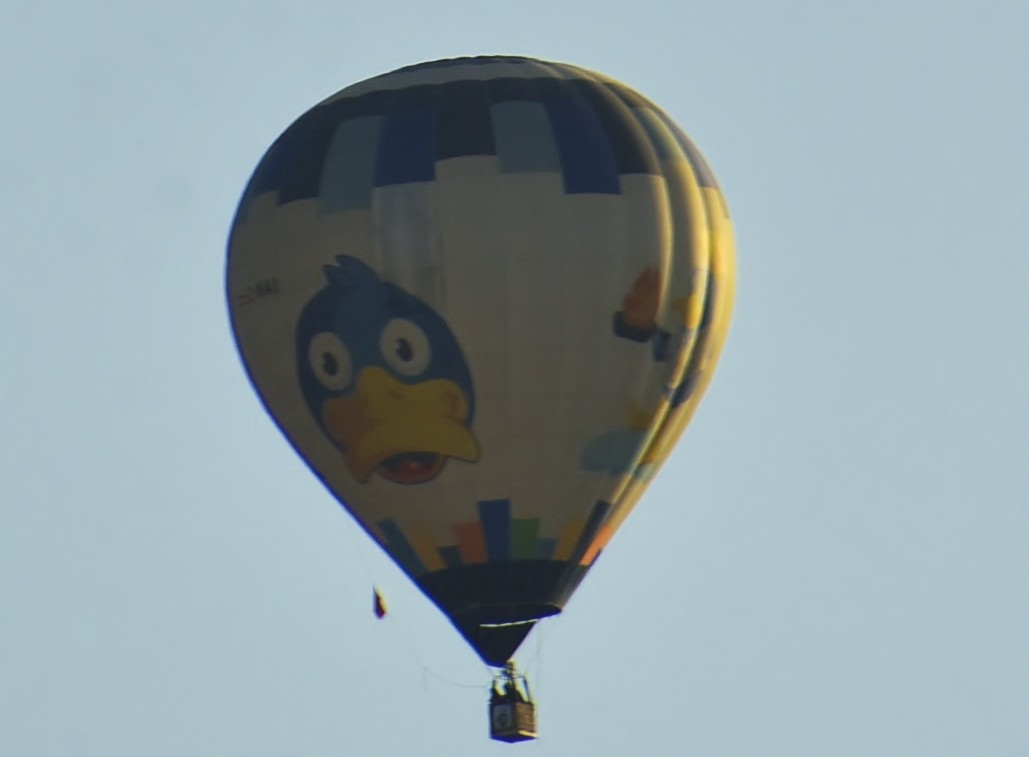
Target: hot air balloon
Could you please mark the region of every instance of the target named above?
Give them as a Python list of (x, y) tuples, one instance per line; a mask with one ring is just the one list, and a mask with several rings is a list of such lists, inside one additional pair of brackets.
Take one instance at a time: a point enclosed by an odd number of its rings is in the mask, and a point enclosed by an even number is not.
[(727, 333), (734, 287), (734, 248), (725, 202), (710, 169), (689, 139), (659, 107), (623, 84), (583, 68), (521, 57), (457, 58), (414, 65), (352, 85), (316, 105), (287, 128), (262, 158), (242, 196), (228, 244), (227, 295), (236, 344), (254, 388), (281, 431), (335, 498), (446, 616), (485, 662), (514, 675), (507, 662), (538, 620), (559, 613), (637, 501), (690, 419), (709, 380)]

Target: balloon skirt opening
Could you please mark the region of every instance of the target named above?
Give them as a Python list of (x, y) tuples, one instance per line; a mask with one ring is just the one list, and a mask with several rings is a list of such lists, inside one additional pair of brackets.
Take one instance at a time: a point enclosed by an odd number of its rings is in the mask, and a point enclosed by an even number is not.
[(518, 561), (501, 561), (458, 566), (425, 574), (418, 579), (419, 586), (447, 616), (456, 628), (487, 664), (496, 667), (503, 667), (539, 620), (559, 613), (586, 573), (587, 568), (576, 563), (551, 560), (522, 560)]

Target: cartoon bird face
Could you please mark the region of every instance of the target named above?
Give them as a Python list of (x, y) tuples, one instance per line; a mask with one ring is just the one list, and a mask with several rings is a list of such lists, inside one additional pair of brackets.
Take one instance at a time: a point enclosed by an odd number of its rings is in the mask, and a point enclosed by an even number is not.
[(297, 328), (297, 367), (301, 387), (309, 409), (327, 434), (344, 453), (347, 466), (356, 479), (364, 484), (374, 472), (395, 483), (416, 484), (431, 480), (441, 472), (450, 456), (473, 463), (479, 458), (478, 444), (470, 430), (474, 404), (471, 376), (458, 343), (444, 320), (422, 301), (391, 283), (382, 281), (368, 266), (353, 257), (339, 256), (337, 266), (325, 266), (327, 286), (314, 295), (302, 311)]

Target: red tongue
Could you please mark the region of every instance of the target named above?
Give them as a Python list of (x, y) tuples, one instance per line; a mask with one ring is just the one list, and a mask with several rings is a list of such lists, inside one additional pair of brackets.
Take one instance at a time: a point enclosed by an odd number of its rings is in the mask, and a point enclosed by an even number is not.
[(403, 478), (414, 478), (424, 474), (428, 470), (428, 466), (418, 460), (411, 458), (405, 458), (391, 468), (392, 472), (396, 475)]
[(431, 453), (411, 453), (392, 457), (380, 466), (380, 473), (386, 478), (395, 482), (411, 484), (424, 482), (433, 478), (438, 470), (439, 456)]

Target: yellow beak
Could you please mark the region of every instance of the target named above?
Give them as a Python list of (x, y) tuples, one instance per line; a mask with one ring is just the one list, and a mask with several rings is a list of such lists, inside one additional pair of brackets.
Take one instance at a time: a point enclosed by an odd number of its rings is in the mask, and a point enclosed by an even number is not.
[(322, 408), (323, 420), (333, 438), (344, 451), (348, 467), (358, 481), (365, 483), (376, 470), (387, 479), (404, 484), (423, 483), (437, 476), (450, 456), (473, 463), (479, 456), (478, 444), (468, 427), (469, 403), (460, 386), (450, 380), (436, 379), (412, 385), (401, 383), (378, 366), (362, 369), (358, 376), (354, 392), (350, 396), (326, 400)]

